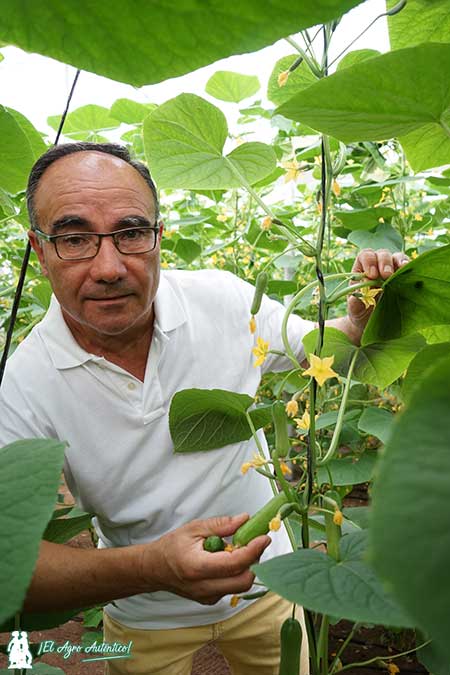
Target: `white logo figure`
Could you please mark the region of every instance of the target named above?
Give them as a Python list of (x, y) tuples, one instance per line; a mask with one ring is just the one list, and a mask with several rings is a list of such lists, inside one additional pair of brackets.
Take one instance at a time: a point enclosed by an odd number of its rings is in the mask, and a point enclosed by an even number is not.
[(11, 639), (7, 647), (7, 651), (9, 654), (9, 664), (8, 669), (15, 669), (19, 668), (24, 669), (32, 669), (32, 656), (29, 647), (27, 635), (26, 631), (14, 630)]

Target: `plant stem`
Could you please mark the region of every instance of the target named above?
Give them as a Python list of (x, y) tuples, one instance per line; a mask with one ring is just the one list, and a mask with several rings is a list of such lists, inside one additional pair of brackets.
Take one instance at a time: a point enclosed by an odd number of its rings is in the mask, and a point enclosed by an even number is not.
[(337, 449), (347, 402), (349, 392), (351, 383), (351, 379), (356, 360), (359, 353), (359, 349), (356, 349), (352, 357), (349, 368), (340, 406), (336, 423), (331, 443), (325, 456), (318, 461), (318, 465), (322, 466), (328, 463), (333, 457)]
[(318, 667), (319, 671), (323, 675), (327, 675), (328, 669), (328, 641), (329, 619), (327, 615), (323, 615), (322, 618), (317, 648)]
[(332, 663), (329, 670), (329, 675), (333, 675), (334, 669), (336, 666), (341, 655), (353, 637), (359, 625), (358, 623), (355, 623), (352, 629), (347, 636), (345, 640), (336, 654)]
[(334, 675), (353, 668), (367, 665), (381, 661), (386, 660), (391, 661), (402, 657), (412, 653), (416, 652), (432, 642), (433, 641), (429, 640), (416, 647), (393, 656), (391, 654), (384, 656), (377, 656), (373, 658), (363, 662), (359, 662), (348, 664), (339, 669), (334, 672)]

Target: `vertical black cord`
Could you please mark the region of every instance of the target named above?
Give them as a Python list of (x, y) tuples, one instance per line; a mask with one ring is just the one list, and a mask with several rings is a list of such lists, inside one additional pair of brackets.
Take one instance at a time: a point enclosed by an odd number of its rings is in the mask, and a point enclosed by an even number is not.
[[(21, 298), (31, 251), (31, 246), (28, 240), (22, 263), (19, 278), (16, 289), (8, 327), (6, 335), (5, 344), (0, 363), (0, 387), (2, 382), (5, 370), (13, 333)], [(77, 70), (66, 104), (57, 132), (55, 140), (53, 145), (56, 146), (59, 141), (77, 81), (81, 70)]]

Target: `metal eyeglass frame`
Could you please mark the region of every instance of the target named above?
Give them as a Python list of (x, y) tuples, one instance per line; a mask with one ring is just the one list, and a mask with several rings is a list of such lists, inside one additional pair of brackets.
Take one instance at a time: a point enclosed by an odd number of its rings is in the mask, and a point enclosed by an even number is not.
[[(56, 253), (61, 260), (68, 261), (86, 260), (95, 258), (100, 249), (101, 243), (101, 239), (105, 237), (112, 237), (116, 249), (123, 255), (138, 255), (150, 252), (156, 248), (157, 238), (157, 234), (160, 230), (160, 226), (155, 226), (149, 227), (144, 226), (140, 227), (125, 228), (109, 233), (85, 232), (71, 232), (67, 234), (63, 234), (49, 235), (37, 228), (33, 230), (41, 239), (54, 244)], [(92, 255), (75, 258), (65, 258), (60, 255), (57, 245), (57, 240), (63, 237), (72, 236), (75, 235), (91, 235), (89, 236), (95, 235), (97, 238), (97, 245), (96, 252)], [(155, 231), (154, 243), (153, 247), (145, 251), (142, 251), (130, 253), (121, 251), (116, 240), (116, 235), (132, 230), (131, 231), (139, 230), (152, 231)]]

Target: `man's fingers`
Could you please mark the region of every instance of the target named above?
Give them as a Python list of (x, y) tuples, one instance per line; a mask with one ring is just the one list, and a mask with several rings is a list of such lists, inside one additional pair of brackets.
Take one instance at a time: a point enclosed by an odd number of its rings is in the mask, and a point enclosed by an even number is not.
[(271, 543), (270, 536), (263, 535), (256, 538), (247, 545), (236, 549), (232, 551), (227, 551), (212, 553), (205, 552), (204, 565), (202, 568), (201, 573), (204, 578), (218, 578), (235, 577), (247, 570), (250, 566), (258, 561), (264, 551)]
[(212, 535), (217, 535), (223, 537), (230, 536), (245, 522), (249, 519), (249, 513), (242, 513), (232, 516), (217, 516), (201, 520), (192, 521), (186, 526), (192, 529), (193, 534), (200, 537), (205, 537)]
[(403, 266), (409, 262), (409, 257), (405, 254), (401, 252), (397, 252), (393, 254), (394, 268), (394, 269), (398, 269)]

